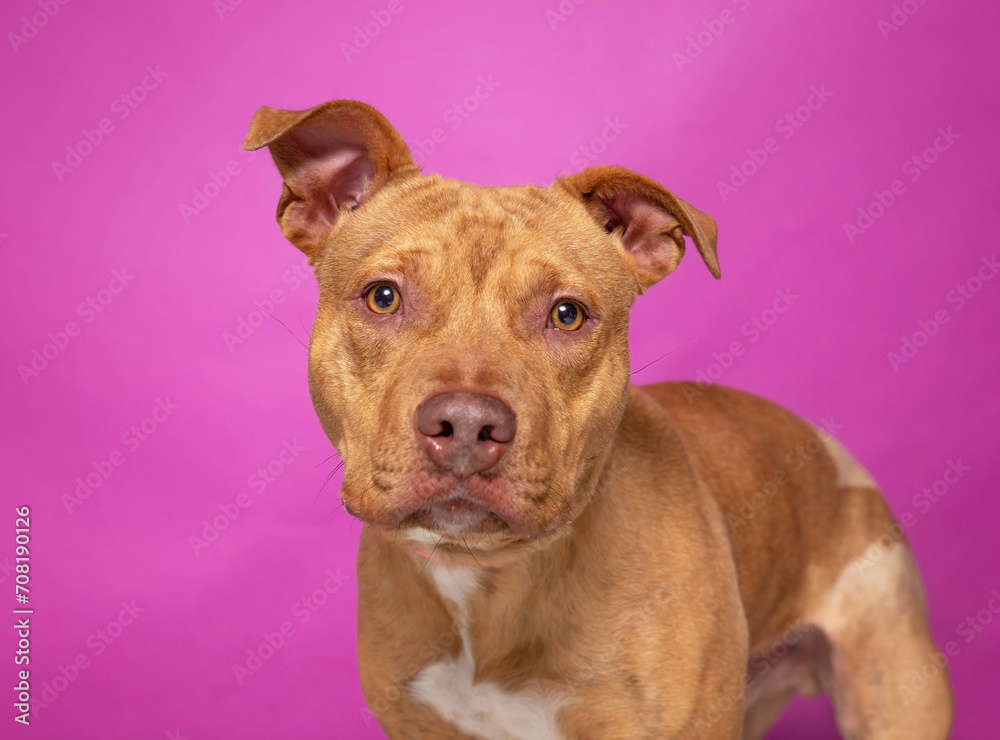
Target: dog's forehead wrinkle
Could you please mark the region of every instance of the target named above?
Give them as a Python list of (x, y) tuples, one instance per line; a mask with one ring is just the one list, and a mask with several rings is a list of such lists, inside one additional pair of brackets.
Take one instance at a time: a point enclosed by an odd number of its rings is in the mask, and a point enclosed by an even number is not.
[(512, 263), (505, 255), (521, 249), (526, 241), (537, 244), (542, 239), (537, 224), (532, 224), (532, 219), (515, 188), (476, 188), (469, 191), (468, 199), (470, 207), (457, 214), (455, 236), (463, 251), (464, 261), (475, 286), (481, 290), (492, 274), (502, 272), (506, 280), (510, 280)]
[(369, 259), (362, 263), (361, 267), (363, 272), (368, 273), (376, 271), (400, 272), (406, 274), (419, 272), (422, 263), (427, 255), (428, 250), (419, 244), (413, 245), (387, 244)]
[[(419, 273), (433, 285), (447, 284), (453, 294), (458, 284), (470, 284), (473, 291), (462, 296), (465, 301), (488, 290), (504, 295), (513, 287), (529, 293), (528, 283), (551, 290), (591, 284), (586, 275), (609, 270), (607, 257), (587, 244), (588, 235), (572, 233), (566, 226), (566, 204), (548, 190), (537, 186), (480, 187), (434, 175), (394, 188), (390, 196), (381, 200), (380, 221), (368, 225), (368, 249), (355, 255), (358, 269), (394, 269), (406, 275)], [(544, 281), (533, 278), (530, 272), (542, 266), (548, 273)]]

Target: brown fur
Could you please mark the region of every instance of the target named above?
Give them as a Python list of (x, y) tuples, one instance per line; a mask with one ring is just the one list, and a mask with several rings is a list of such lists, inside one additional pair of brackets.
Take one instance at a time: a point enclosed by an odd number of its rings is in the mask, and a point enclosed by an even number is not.
[[(310, 348), (309, 379), (315, 407), (326, 432), (346, 464), (341, 496), (348, 511), (365, 521), (359, 555), (359, 654), (364, 695), (391, 738), (468, 738), (407, 690), (419, 671), (462, 648), (464, 617), (478, 681), (562, 696), (558, 727), (564, 738), (759, 737), (795, 692), (832, 692), (842, 733), (849, 738), (943, 738), (951, 723), (951, 695), (944, 675), (904, 708), (896, 686), (933, 651), (918, 576), (902, 549), (868, 574), (850, 568), (893, 519), (874, 487), (838, 484), (838, 465), (812, 427), (770, 403), (733, 390), (662, 384), (639, 388), (629, 385), (628, 312), (635, 297), (678, 266), (687, 234), (716, 276), (715, 223), (655, 182), (618, 168), (595, 168), (545, 187), (482, 188), (417, 172), (399, 134), (376, 111), (358, 102), (338, 101), (305, 112), (260, 110), (245, 146), (269, 146), (285, 182), (278, 215), (284, 233), (310, 256), (322, 291)], [(433, 393), (470, 389), (504, 400), (517, 416), (517, 436), (500, 462), (475, 482), (477, 494), (499, 514), (492, 527), (465, 537), (443, 536), (433, 548), (433, 567), (476, 568), (480, 582), (463, 617), (437, 590), (405, 529), (405, 515), (453, 483), (431, 467), (414, 433), (415, 409)], [(567, 297), (587, 306), (590, 321), (573, 335), (543, 327), (554, 300)], [(365, 310), (364, 289), (379, 279), (393, 281), (403, 295), (403, 313), (385, 316)], [(745, 515), (756, 488), (781, 473), (777, 493)], [(791, 466), (786, 455), (798, 448), (813, 451)]]

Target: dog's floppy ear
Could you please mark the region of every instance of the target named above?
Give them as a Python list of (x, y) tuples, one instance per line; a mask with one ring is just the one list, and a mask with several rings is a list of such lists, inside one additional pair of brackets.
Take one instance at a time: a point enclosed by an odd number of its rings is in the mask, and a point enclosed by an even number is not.
[(684, 235), (690, 236), (713, 276), (721, 278), (717, 255), (717, 228), (715, 220), (674, 195), (657, 182), (624, 168), (609, 166), (597, 166), (558, 180), (556, 184), (567, 189), (584, 203), (595, 220), (607, 231), (620, 237), (626, 253), (632, 262), (641, 292), (674, 270), (680, 262), (685, 250)]
[(327, 102), (304, 112), (260, 107), (254, 115), (243, 146), (244, 150), (255, 150), (267, 146), (284, 181), (283, 191), (277, 209), (277, 219), (285, 236), (313, 260), (327, 235), (349, 211), (355, 209), (392, 178), (418, 175), (419, 171), (402, 137), (377, 110), (361, 102), (345, 100)]

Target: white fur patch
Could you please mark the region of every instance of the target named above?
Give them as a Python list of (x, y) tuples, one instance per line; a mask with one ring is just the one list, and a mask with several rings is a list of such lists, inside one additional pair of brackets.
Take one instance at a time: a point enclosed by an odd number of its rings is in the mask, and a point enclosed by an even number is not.
[(820, 432), (820, 437), (823, 441), (829, 454), (836, 466), (838, 487), (861, 487), (878, 488), (870, 474), (828, 433)]
[(815, 622), (833, 635), (857, 625), (862, 615), (871, 610), (892, 613), (896, 606), (895, 596), (902, 583), (919, 583), (919, 578), (909, 549), (904, 542), (891, 540), (885, 543), (874, 542), (866, 552), (846, 565), (831, 588), (826, 593), (815, 616)]
[[(410, 541), (419, 545), (428, 553), (442, 541), (442, 535), (420, 526), (411, 526), (401, 531), (402, 536)], [(481, 550), (492, 549), (492, 542), (486, 535), (474, 535), (461, 540), (463, 549)]]
[[(480, 585), (481, 571), (477, 568), (459, 565), (449, 565), (428, 561), (426, 569), (434, 582), (440, 595), (452, 603), (455, 607), (460, 628), (464, 634), (468, 626), (468, 600)], [(463, 643), (468, 642), (463, 639)]]
[(556, 695), (545, 696), (533, 691), (508, 692), (495, 682), (475, 682), (475, 665), (469, 633), (469, 599), (479, 587), (481, 573), (477, 568), (445, 565), (430, 561), (426, 566), (440, 594), (454, 605), (462, 644), (458, 657), (447, 656), (428, 666), (415, 677), (410, 686), (411, 694), (415, 699), (433, 707), (442, 717), (470, 735), (485, 740), (558, 740), (562, 738), (556, 718), (561, 702)]
[(402, 535), (409, 540), (422, 546), (428, 552), (435, 547), (437, 543), (441, 540), (441, 536), (423, 527), (413, 526), (402, 530)]

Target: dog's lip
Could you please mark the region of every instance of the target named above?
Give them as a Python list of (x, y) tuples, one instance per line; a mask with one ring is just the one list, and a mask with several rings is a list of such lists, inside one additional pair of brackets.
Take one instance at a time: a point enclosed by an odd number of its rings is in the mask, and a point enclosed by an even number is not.
[[(563, 528), (564, 520), (536, 522), (531, 510), (520, 498), (516, 481), (494, 476), (464, 478), (435, 471), (423, 471), (415, 478), (399, 482), (392, 502), (373, 515), (364, 510), (358, 511), (345, 499), (345, 507), (349, 513), (375, 528), (399, 532), (408, 528), (423, 529), (444, 537), (445, 541), (462, 541), (469, 535), (503, 534), (505, 542), (536, 539), (550, 535)], [(501, 490), (491, 489), (494, 484), (502, 484)]]
[(427, 506), (440, 510), (446, 510), (460, 514), (486, 511), (488, 508), (483, 504), (470, 498), (466, 494), (459, 493), (442, 500), (431, 502)]
[(416, 524), (443, 534), (464, 534), (496, 530), (504, 520), (485, 504), (460, 491), (441, 499), (428, 501), (404, 518), (404, 523)]

